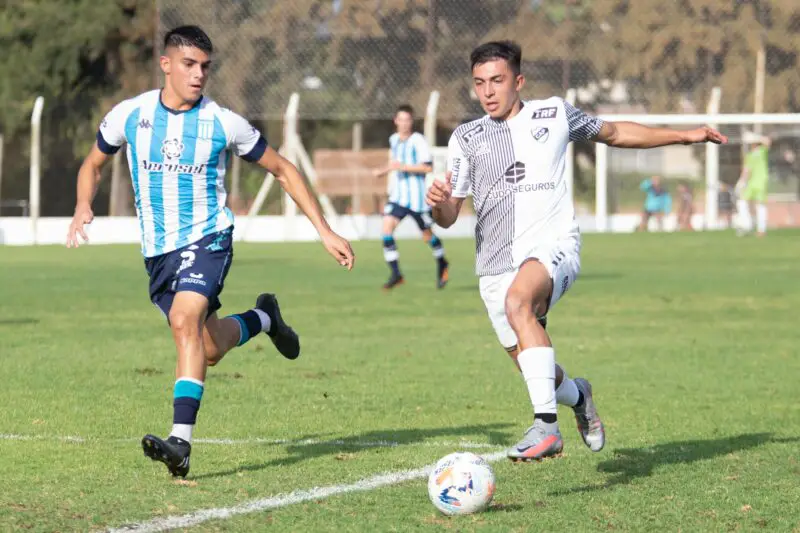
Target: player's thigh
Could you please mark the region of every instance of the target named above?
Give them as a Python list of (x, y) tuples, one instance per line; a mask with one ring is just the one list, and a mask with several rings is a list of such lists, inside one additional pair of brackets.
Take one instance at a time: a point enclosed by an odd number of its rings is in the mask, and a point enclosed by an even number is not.
[(433, 225), (433, 220), (430, 212), (424, 211), (422, 212), (412, 212), (411, 215), (420, 230), (426, 238), (426, 240), (430, 240), (432, 237), (432, 233), (431, 228)]
[(400, 222), (407, 215), (407, 210), (406, 210), (394, 203), (387, 203), (384, 209), (384, 215), (382, 223), (382, 233), (385, 235), (392, 235)]
[(528, 306), (537, 318), (544, 317), (551, 308), (559, 301), (572, 285), (580, 273), (580, 251), (581, 245), (580, 236), (576, 234), (564, 238), (551, 245), (543, 246), (531, 252), (530, 259), (521, 266), (508, 292), (506, 300), (507, 312), (514, 309), (518, 312)]
[(555, 249), (552, 250), (550, 258), (550, 266), (549, 270), (552, 282), (552, 289), (548, 304), (548, 310), (553, 308), (560, 299), (565, 295), (575, 282), (580, 275), (581, 267), (580, 249), (581, 247), (579, 238), (569, 238), (559, 242)]
[(501, 345), (508, 351), (512, 350), (518, 345), (518, 339), (508, 320), (506, 313), (506, 296), (517, 272), (513, 271), (497, 275), (481, 276), (479, 280), (479, 286), (480, 294), (485, 306), (490, 322)]
[(534, 314), (537, 318), (546, 315), (553, 286), (553, 281), (545, 262), (547, 258), (530, 257), (519, 269), (507, 293), (505, 305), (507, 314), (511, 318), (520, 315)]
[(221, 305), (219, 298), (233, 258), (232, 227), (222, 231), (208, 235), (199, 241), (182, 249), (180, 253), (181, 262), (176, 272), (175, 281), (175, 289), (176, 294), (183, 292), (197, 293), (205, 297), (208, 301), (207, 316), (220, 309)]
[(201, 331), (205, 322), (207, 316), (209, 305), (209, 301), (206, 296), (197, 292), (189, 291), (181, 291), (175, 293), (172, 305), (168, 316), (171, 329), (175, 335), (188, 334)]

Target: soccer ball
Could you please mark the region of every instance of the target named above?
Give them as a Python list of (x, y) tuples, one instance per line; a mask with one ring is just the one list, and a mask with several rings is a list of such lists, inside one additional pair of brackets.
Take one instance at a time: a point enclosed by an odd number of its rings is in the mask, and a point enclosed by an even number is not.
[(428, 494), (434, 506), (443, 513), (449, 515), (458, 515), (479, 512), (487, 508), (493, 497), (495, 486), (495, 478), (489, 463), (479, 456), (468, 452), (456, 452), (441, 458), (430, 473), (428, 481)]

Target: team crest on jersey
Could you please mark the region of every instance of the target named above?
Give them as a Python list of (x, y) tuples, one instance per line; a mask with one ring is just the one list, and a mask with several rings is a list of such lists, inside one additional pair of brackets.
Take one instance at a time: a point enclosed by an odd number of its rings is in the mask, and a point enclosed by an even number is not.
[(531, 132), (534, 139), (535, 140), (543, 144), (546, 143), (549, 138), (549, 129), (545, 127), (539, 128), (532, 128)]
[(538, 119), (551, 119), (556, 117), (558, 108), (556, 107), (545, 107), (547, 108), (542, 108), (534, 110), (531, 118), (535, 120)]
[(165, 139), (162, 143), (161, 152), (164, 157), (168, 159), (178, 159), (181, 157), (184, 147), (183, 143), (179, 140), (174, 138), (172, 139)]
[(213, 137), (214, 124), (214, 120), (198, 120), (198, 135), (197, 133), (198, 139), (209, 140)]

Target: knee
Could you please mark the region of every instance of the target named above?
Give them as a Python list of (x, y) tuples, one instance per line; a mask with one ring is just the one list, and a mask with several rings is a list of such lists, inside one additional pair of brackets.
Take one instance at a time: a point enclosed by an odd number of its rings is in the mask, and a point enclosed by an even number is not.
[(180, 338), (190, 337), (199, 335), (200, 329), (200, 317), (196, 316), (192, 313), (186, 311), (173, 308), (170, 313), (169, 316), (170, 327), (175, 337)]
[(505, 311), (507, 319), (512, 328), (517, 331), (533, 317), (531, 302), (520, 294), (515, 292), (509, 291), (506, 297), (505, 304)]
[(518, 331), (526, 325), (536, 321), (537, 318), (545, 315), (547, 310), (546, 303), (533, 300), (528, 297), (516, 292), (509, 292), (506, 298), (505, 305), (506, 317), (513, 330)]

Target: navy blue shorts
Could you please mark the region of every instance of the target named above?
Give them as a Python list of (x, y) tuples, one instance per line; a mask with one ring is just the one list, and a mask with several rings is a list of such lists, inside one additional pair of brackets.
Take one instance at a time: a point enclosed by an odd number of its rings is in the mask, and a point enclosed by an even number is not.
[(421, 230), (431, 229), (433, 222), (430, 212), (417, 212), (392, 202), (386, 204), (384, 210), (384, 214), (401, 220), (407, 216), (411, 216)]
[(168, 318), (175, 294), (180, 291), (191, 291), (204, 295), (209, 301), (207, 317), (221, 308), (219, 297), (233, 257), (232, 238), (233, 226), (219, 232), (209, 235), (194, 243), (165, 254), (145, 259), (145, 267), (150, 278), (149, 289), (150, 299), (164, 314)]

